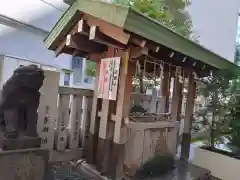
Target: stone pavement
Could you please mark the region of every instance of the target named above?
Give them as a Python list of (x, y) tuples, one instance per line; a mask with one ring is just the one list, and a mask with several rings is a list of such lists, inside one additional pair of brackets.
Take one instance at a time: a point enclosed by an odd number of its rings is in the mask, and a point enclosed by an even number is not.
[[(221, 179), (214, 178), (209, 176), (209, 172), (206, 170), (195, 166), (191, 164), (187, 164), (187, 163), (181, 161), (177, 161), (176, 164), (176, 168), (171, 172), (165, 175), (160, 177), (142, 179), (145, 180), (219, 180)], [(86, 174), (86, 171), (82, 171), (83, 168), (77, 167), (73, 167), (69, 164), (67, 163), (63, 163), (65, 164), (61, 164), (53, 166), (49, 172), (47, 180), (105, 180), (109, 178), (104, 178), (99, 175), (99, 177), (93, 169), (91, 174), (89, 170)], [(130, 178), (126, 178), (128, 179), (130, 180)]]
[(199, 179), (203, 180), (208, 179), (210, 173), (209, 171), (202, 168), (201, 168), (189, 163), (188, 165), (186, 162), (180, 161), (176, 161), (176, 168), (171, 172), (163, 176), (154, 178), (148, 178), (144, 180), (201, 180)]
[(48, 175), (46, 180), (92, 180), (92, 178), (87, 175), (79, 170), (77, 170), (71, 165), (67, 163), (58, 163), (60, 164), (50, 166), (49, 168)]
[(48, 150), (42, 149), (36, 148), (38, 149), (24, 149), (20, 150), (2, 151), (0, 153), (0, 180), (45, 180), (46, 170), (48, 166), (48, 162), (49, 154)]

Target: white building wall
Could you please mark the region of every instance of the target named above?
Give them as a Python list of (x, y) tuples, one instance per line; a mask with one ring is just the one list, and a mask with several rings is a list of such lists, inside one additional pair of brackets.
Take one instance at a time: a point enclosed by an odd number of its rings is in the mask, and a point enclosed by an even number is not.
[[(43, 31), (37, 32), (26, 27), (19, 27), (17, 24), (15, 28), (13, 23), (11, 27), (1, 24), (0, 20), (0, 54), (17, 57), (19, 58), (28, 60), (40, 63), (59, 67), (65, 69), (71, 69), (71, 55), (62, 54), (56, 58), (54, 52), (47, 49), (44, 44), (44, 39), (47, 34)], [(85, 59), (83, 63), (84, 64), (82, 72), (82, 83), (78, 85), (73, 85), (73, 74), (71, 77), (70, 87), (92, 89), (93, 85), (92, 83), (84, 83), (85, 62)], [(14, 72), (7, 69), (14, 69), (17, 67), (11, 62), (6, 62), (5, 67), (7, 72)], [(44, 20), (49, 27), (51, 23), (46, 20), (49, 19), (45, 17), (40, 19), (39, 20), (39, 25), (43, 26)], [(64, 72), (61, 72), (60, 85), (63, 85), (64, 81), (63, 82)], [(38, 25), (37, 21), (33, 21), (35, 22), (31, 24)], [(10, 76), (2, 77), (5, 79)]]
[(192, 3), (187, 9), (192, 19), (193, 25), (193, 30), (195, 31), (195, 35), (199, 36), (199, 43), (207, 48), (232, 62), (234, 61), (235, 48), (236, 42), (237, 27), (238, 21), (238, 15), (240, 4), (240, 0), (230, 0), (226, 1), (220, 0), (192, 0)]
[[(43, 34), (37, 34), (26, 29), (24, 30), (15, 29), (10, 27), (7, 27), (10, 31), (11, 32), (6, 33), (1, 36), (0, 37), (0, 54), (5, 54), (18, 57), (27, 59), (43, 63), (52, 65), (57, 64), (64, 67), (65, 68), (69, 68), (70, 66), (70, 62), (71, 56), (63, 54), (56, 58), (54, 52), (52, 51), (47, 50), (43, 42), (44, 38)], [(6, 27), (7, 26), (1, 24), (0, 28), (4, 26)]]
[(15, 57), (11, 56), (6, 56), (2, 55), (0, 59), (0, 89), (4, 83), (11, 77), (13, 73), (16, 68), (20, 67), (20, 65), (27, 66), (25, 65), (35, 64), (42, 68), (44, 70), (60, 71), (59, 70), (59, 69), (55, 67), (50, 66), (41, 64), (40, 63), (32, 62), (28, 60)]

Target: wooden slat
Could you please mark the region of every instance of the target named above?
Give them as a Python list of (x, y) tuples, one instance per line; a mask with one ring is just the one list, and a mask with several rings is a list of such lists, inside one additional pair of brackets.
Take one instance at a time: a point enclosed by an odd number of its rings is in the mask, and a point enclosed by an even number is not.
[(168, 128), (174, 128), (178, 122), (165, 121), (151, 122), (143, 123), (145, 122), (137, 122), (129, 121), (128, 118), (125, 118), (126, 125), (129, 129), (130, 128), (137, 130), (151, 129)]
[(38, 133), (42, 140), (41, 143), (41, 147), (44, 148), (52, 150), (53, 149), (54, 139), (54, 128), (56, 128), (57, 107), (58, 93), (59, 81), (60, 73), (55, 71), (51, 71), (45, 70), (44, 72), (45, 78), (42, 86), (40, 90), (41, 94), (39, 107), (38, 110)]
[(67, 130), (69, 119), (69, 104), (70, 96), (68, 95), (61, 95), (60, 93), (59, 98), (59, 103), (58, 114), (57, 131), (56, 149), (59, 151), (65, 150), (66, 149), (67, 141)]
[(59, 94), (66, 95), (72, 95), (83, 96), (92, 97), (93, 95), (93, 90), (85, 89), (74, 88), (64, 87), (59, 87)]
[(83, 114), (81, 126), (81, 147), (87, 147), (87, 142), (90, 129), (90, 122), (92, 107), (92, 99), (94, 98), (90, 97), (87, 97), (89, 98), (84, 97), (83, 100)]
[[(64, 87), (59, 87), (59, 94), (72, 95), (77, 95), (82, 96), (93, 97), (93, 90), (85, 89), (74, 88)], [(151, 95), (142, 94), (138, 93), (132, 93), (131, 96), (131, 100), (135, 100), (135, 99), (143, 101), (151, 101)], [(161, 101), (162, 98), (161, 97), (157, 97), (157, 101)]]
[(69, 138), (69, 148), (72, 149), (77, 149), (79, 145), (80, 129), (82, 117), (82, 103), (83, 97), (81, 96), (76, 96), (76, 94), (73, 98), (73, 101), (71, 105), (70, 121)]
[(150, 113), (158, 113), (156, 112), (157, 110), (157, 92), (155, 88), (152, 90), (151, 102), (150, 100), (150, 105), (149, 110), (150, 108)]
[(107, 131), (108, 115), (109, 111), (108, 113), (109, 107), (109, 100), (103, 99), (102, 104), (102, 108), (103, 106), (100, 118), (100, 126), (99, 133), (99, 137), (103, 139), (106, 139)]
[(169, 111), (169, 101), (170, 91), (171, 77), (170, 73), (168, 70), (164, 69), (164, 79), (161, 80), (161, 93), (162, 101), (160, 101), (160, 113), (164, 113)]

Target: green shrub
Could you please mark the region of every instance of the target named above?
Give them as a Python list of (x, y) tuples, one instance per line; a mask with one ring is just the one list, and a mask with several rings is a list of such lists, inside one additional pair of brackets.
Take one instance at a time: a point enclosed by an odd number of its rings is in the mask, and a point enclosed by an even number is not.
[(158, 154), (155, 156), (144, 164), (143, 164), (142, 168), (138, 169), (136, 172), (136, 176), (139, 177), (143, 177), (141, 178), (148, 177), (152, 177), (164, 174), (168, 172), (173, 169), (174, 165), (174, 159), (172, 156), (168, 155), (162, 155)]

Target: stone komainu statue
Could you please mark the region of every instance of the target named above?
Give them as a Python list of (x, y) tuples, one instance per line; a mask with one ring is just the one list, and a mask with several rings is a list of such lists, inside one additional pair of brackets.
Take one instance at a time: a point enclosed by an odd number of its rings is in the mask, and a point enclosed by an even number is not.
[(37, 120), (38, 116), (37, 111), (39, 104), (40, 94), (39, 90), (43, 84), (44, 76), (44, 71), (40, 68), (35, 65), (30, 65), (28, 66), (23, 66), (16, 69), (11, 77), (7, 81), (3, 86), (1, 91), (0, 102), (0, 122), (1, 128), (4, 133), (4, 137), (8, 139), (13, 139), (19, 137), (17, 136), (22, 136), (37, 137)]

